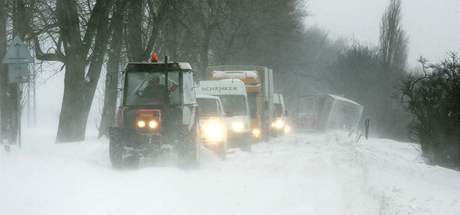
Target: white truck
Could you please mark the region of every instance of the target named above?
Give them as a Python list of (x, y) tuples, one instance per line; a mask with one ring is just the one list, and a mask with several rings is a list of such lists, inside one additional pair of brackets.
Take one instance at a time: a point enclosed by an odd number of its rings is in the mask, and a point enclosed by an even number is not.
[(273, 96), (273, 102), (274, 106), (273, 115), (273, 119), (271, 125), (272, 132), (271, 132), (273, 136), (277, 136), (282, 134), (289, 133), (291, 129), (289, 124), (288, 121), (288, 112), (286, 108), (283, 95), (279, 93), (275, 93)]
[(199, 131), (201, 141), (205, 147), (216, 153), (223, 159), (225, 159), (227, 150), (227, 126), (225, 120), (225, 115), (223, 107), (220, 98), (216, 96), (197, 94), (196, 99), (199, 106), (198, 109), (200, 130)]
[(229, 146), (234, 147), (239, 147), (243, 150), (250, 151), (251, 147), (251, 134), (250, 119), (248, 101), (245, 84), (240, 79), (227, 79), (223, 80), (200, 81), (200, 85), (197, 91), (197, 95), (210, 95), (219, 97), (225, 113), (225, 119), (227, 126), (227, 134)]
[(268, 140), (271, 135), (271, 124), (273, 120), (273, 113), (274, 105), (273, 101), (274, 87), (273, 71), (269, 68), (263, 66), (241, 65), (224, 65), (220, 66), (210, 66), (206, 69), (210, 80), (217, 80), (233, 78), (234, 79), (240, 79), (245, 84), (248, 97), (251, 121), (251, 130), (253, 136), (256, 141), (261, 140)]

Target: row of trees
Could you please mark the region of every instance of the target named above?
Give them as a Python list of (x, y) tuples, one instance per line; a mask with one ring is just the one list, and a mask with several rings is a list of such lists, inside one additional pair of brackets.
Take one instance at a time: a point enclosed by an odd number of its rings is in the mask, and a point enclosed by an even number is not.
[[(205, 68), (211, 64), (256, 64), (270, 67), (275, 70), (275, 80), (277, 91), (285, 94), (288, 105), (299, 96), (325, 92), (342, 95), (365, 105), (365, 116), (371, 119), (374, 131), (384, 137), (407, 138), (407, 123), (415, 118), (412, 130), (420, 142), (425, 153), (433, 162), (458, 161), (458, 128), (458, 58), (454, 57), (450, 60), (438, 65), (424, 66), (424, 75), (407, 76), (407, 37), (401, 25), (401, 0), (391, 0), (381, 19), (379, 45), (370, 47), (355, 43), (350, 46), (343, 40), (332, 41), (327, 34), (317, 28), (305, 28), (302, 23), (307, 18), (302, 1), (292, 0), (52, 0), (0, 0), (0, 60), (4, 56), (8, 39), (19, 36), (33, 47), (36, 58), (41, 61), (57, 61), (64, 65), (64, 93), (56, 142), (70, 142), (84, 139), (89, 113), (98, 87), (104, 89), (103, 109), (99, 128), (101, 136), (107, 134), (107, 128), (114, 123), (119, 72), (127, 61), (146, 61), (153, 51), (169, 56), (174, 60), (190, 62), (200, 77), (204, 77)], [(0, 118), (2, 135), (14, 136), (13, 109), (7, 104), (14, 104), (20, 97), (17, 85), (7, 83), (5, 66), (0, 64)], [(398, 98), (402, 97), (410, 116), (403, 108)], [(104, 80), (104, 86), (97, 86)]]
[(387, 136), (401, 135), (406, 130), (400, 116), (405, 114), (392, 97), (393, 89), (402, 78), (406, 69), (407, 40), (401, 25), (401, 4), (399, 0), (391, 0), (390, 4), (382, 18), (380, 42), (379, 47), (367, 47), (355, 44), (350, 47), (343, 40), (331, 41), (327, 34), (316, 28), (305, 29), (302, 23), (307, 16), (300, 1), (292, 0), (180, 0), (55, 0), (22, 0), (12, 1), (2, 0), (4, 13), (1, 29), (5, 31), (2, 44), (16, 32), (32, 45), (37, 59), (44, 61), (59, 61), (65, 66), (64, 92), (57, 137), (58, 142), (78, 141), (84, 139), (89, 112), (102, 74), (104, 81), (104, 102), (100, 125), (100, 135), (107, 135), (107, 128), (114, 123), (119, 72), (127, 61), (145, 61), (154, 50), (173, 59), (191, 62), (200, 77), (208, 64), (257, 64), (274, 68), (278, 91), (285, 93), (288, 102), (307, 94), (327, 92), (343, 95), (359, 102), (364, 105), (376, 128)]
[[(286, 45), (291, 42), (290, 37), (301, 29), (302, 11), (297, 9), (299, 3), (295, 0), (179, 0), (17, 0), (13, 1), (1, 0), (0, 11), (2, 9), (0, 31), (1, 37), (0, 54), (4, 52), (6, 40), (18, 32), (21, 37), (32, 45), (37, 59), (41, 61), (56, 61), (64, 64), (64, 93), (58, 127), (57, 142), (70, 142), (84, 139), (89, 112), (102, 74), (106, 74), (104, 106), (100, 128), (101, 135), (106, 134), (107, 127), (113, 124), (117, 91), (118, 74), (122, 65), (128, 61), (140, 61), (147, 60), (153, 50), (163, 55), (168, 55), (177, 60), (190, 62), (199, 73), (204, 76), (202, 72), (208, 64), (259, 64), (271, 66), (280, 62), (280, 50), (285, 50)], [(105, 64), (108, 72), (102, 73)]]

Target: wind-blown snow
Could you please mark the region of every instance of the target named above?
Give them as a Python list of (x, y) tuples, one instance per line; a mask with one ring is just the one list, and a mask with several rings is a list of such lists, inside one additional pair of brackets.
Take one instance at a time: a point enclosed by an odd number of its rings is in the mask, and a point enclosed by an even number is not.
[(201, 166), (195, 170), (181, 170), (172, 165), (160, 166), (146, 166), (138, 170), (128, 171), (115, 171), (110, 168), (107, 141), (93, 139), (80, 143), (58, 145), (53, 143), (53, 134), (45, 130), (36, 130), (27, 134), (22, 149), (15, 149), (10, 153), (0, 152), (0, 215), (44, 215), (137, 214), (316, 214), (353, 214), (460, 214), (460, 173), (439, 167), (434, 167), (424, 164), (415, 145), (378, 139), (353, 143), (342, 135), (297, 134), (276, 139), (270, 142), (256, 145), (252, 153), (236, 151), (224, 162), (206, 153)]

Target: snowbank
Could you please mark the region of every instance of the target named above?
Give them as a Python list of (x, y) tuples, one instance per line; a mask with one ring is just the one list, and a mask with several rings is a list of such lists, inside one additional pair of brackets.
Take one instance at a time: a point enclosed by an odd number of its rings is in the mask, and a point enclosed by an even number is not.
[(93, 139), (80, 143), (57, 145), (52, 142), (54, 133), (47, 130), (36, 130), (26, 134), (24, 147), (9, 154), (0, 152), (0, 214), (11, 215), (39, 215), (136, 214), (313, 214), (359, 215), (386, 214), (459, 214), (460, 174), (454, 171), (425, 165), (418, 155), (417, 147), (409, 144), (377, 139), (355, 144), (343, 135), (332, 134), (328, 135), (298, 134), (279, 138), (269, 143), (257, 144), (251, 154), (234, 150), (226, 161), (221, 161), (207, 154), (201, 167), (196, 170), (181, 170), (172, 165), (146, 166), (136, 171), (115, 171), (110, 168), (107, 150), (107, 141)]
[(360, 147), (360, 152), (364, 157), (364, 161), (367, 165), (370, 189), (375, 193), (380, 196), (382, 214), (432, 214), (455, 215), (460, 214), (460, 172), (436, 166), (431, 166), (424, 163), (419, 146), (415, 144), (398, 142), (390, 140), (380, 139), (371, 139)]

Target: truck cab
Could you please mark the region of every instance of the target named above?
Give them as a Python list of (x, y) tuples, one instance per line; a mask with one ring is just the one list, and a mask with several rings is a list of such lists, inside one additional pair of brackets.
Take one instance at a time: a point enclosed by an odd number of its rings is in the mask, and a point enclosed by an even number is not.
[(274, 109), (273, 110), (273, 119), (271, 124), (272, 136), (276, 136), (290, 132), (291, 129), (289, 124), (288, 123), (288, 113), (285, 104), (283, 95), (279, 93), (275, 93), (273, 96)]
[(197, 102), (199, 106), (198, 112), (199, 114), (200, 139), (204, 146), (218, 154), (222, 159), (225, 159), (227, 150), (227, 126), (225, 120), (225, 114), (220, 98), (216, 96), (197, 94)]
[(229, 145), (233, 147), (239, 147), (244, 150), (250, 150), (251, 144), (250, 114), (249, 112), (248, 99), (244, 83), (238, 79), (227, 79), (223, 80), (200, 81), (200, 85), (196, 92), (201, 95), (206, 95), (215, 96), (219, 98), (222, 104), (223, 109), (225, 113), (225, 118)]

